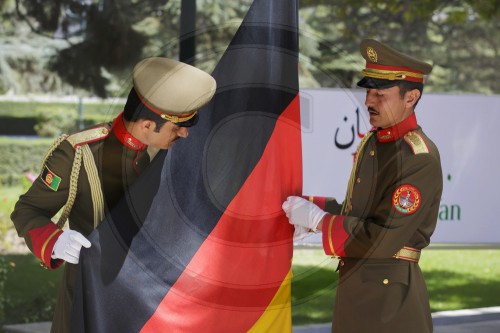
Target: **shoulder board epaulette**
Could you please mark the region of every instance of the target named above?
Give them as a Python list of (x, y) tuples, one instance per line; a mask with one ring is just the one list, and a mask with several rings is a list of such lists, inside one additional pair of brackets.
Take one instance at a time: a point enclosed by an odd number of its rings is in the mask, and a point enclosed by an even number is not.
[(107, 137), (110, 133), (110, 129), (106, 126), (99, 126), (93, 128), (81, 131), (68, 136), (66, 140), (75, 148), (82, 145), (101, 140)]
[(406, 142), (411, 148), (414, 154), (429, 153), (429, 150), (424, 140), (421, 135), (416, 132), (412, 131), (411, 131), (405, 135), (404, 139)]

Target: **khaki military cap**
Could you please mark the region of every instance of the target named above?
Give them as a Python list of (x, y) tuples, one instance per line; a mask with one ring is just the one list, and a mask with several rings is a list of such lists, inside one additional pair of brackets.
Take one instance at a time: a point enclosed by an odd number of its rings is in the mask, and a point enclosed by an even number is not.
[(424, 75), (429, 74), (433, 67), (429, 64), (402, 53), (382, 43), (372, 39), (364, 39), (360, 45), (360, 52), (366, 61), (366, 67), (362, 71), (363, 78), (358, 82), (357, 86), (368, 88), (377, 88), (382, 89), (397, 85), (402, 81), (408, 81), (412, 82), (423, 83)]
[(180, 125), (190, 122), (196, 115), (198, 110), (204, 106), (210, 101), (214, 94), (216, 89), (216, 81), (211, 75), (193, 66), (174, 60), (161, 57), (154, 57), (144, 59), (135, 66), (133, 72), (133, 82), (134, 88), (142, 103), (152, 111), (158, 114), (164, 119)]

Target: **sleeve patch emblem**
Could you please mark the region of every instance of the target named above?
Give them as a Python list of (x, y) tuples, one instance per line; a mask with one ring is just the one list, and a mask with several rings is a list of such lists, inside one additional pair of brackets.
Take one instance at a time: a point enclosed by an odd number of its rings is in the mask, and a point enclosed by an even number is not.
[(392, 204), (395, 209), (399, 212), (403, 214), (411, 214), (417, 211), (420, 206), (421, 202), (421, 198), (420, 193), (417, 188), (411, 185), (401, 185), (394, 191), (392, 200)]
[(51, 189), (54, 191), (57, 191), (61, 181), (61, 178), (54, 173), (45, 165), (44, 166), (40, 176), (41, 180)]

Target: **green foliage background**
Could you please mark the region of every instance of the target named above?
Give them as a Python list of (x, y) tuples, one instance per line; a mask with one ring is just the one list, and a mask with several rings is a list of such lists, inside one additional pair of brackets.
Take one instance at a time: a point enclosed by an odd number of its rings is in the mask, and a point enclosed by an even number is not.
[[(9, 117), (10, 126), (21, 124), (30, 118), (40, 117), (37, 124), (45, 127), (45, 133), (37, 132), (36, 128), (33, 129), (32, 135), (38, 134), (46, 139), (26, 138), (0, 136), (0, 186), (8, 186), (19, 185), (26, 172), (38, 174), (40, 170), (42, 159), (51, 144), (58, 135), (70, 133), (77, 130), (77, 115), (78, 103), (61, 103), (51, 102), (37, 103), (33, 101), (21, 102), (0, 102), (0, 121), (4, 121), (5, 117)], [(120, 112), (124, 101), (118, 100), (113, 102), (99, 103), (83, 103), (84, 113), (83, 126), (85, 127), (110, 121)]]
[[(500, 83), (496, 69), (500, 67), (500, 13), (500, 2), (493, 0), (420, 0), (299, 0), (300, 56), (300, 81), (302, 87), (354, 87), (364, 62), (357, 49), (362, 38), (374, 38), (434, 64), (434, 70), (426, 83), (426, 90), (434, 92), (463, 92), (487, 94), (500, 94)], [(189, 36), (180, 36), (180, 20), (181, 0), (113, 1), (94, 1), (76, 14), (67, 8), (78, 7), (79, 1), (0, 0), (1, 15), (0, 28), (0, 91), (18, 94), (35, 93), (77, 94), (85, 96), (125, 96), (131, 69), (140, 58), (154, 56), (179, 57), (179, 41)], [(197, 0), (196, 30), (187, 35), (195, 35), (197, 45), (195, 62), (198, 67), (211, 72), (234, 34), (252, 1), (248, 0)]]
[(0, 186), (7, 186), (20, 185), (25, 172), (31, 172), (37, 175), (40, 171), (42, 159), (45, 153), (48, 149), (53, 139), (41, 139), (37, 140), (25, 139), (14, 139), (6, 137), (0, 137)]

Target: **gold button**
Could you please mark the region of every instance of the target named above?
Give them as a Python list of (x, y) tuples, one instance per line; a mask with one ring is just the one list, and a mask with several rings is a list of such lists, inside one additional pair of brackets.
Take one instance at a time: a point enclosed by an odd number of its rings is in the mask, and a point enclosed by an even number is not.
[(339, 261), (339, 266), (342, 267), (345, 265), (344, 261), (342, 260)]
[(102, 134), (107, 134), (108, 132), (108, 130), (104, 128), (103, 130), (102, 128)]
[(369, 153), (369, 155), (373, 157), (375, 154), (374, 150), (371, 150)]
[(384, 286), (385, 285), (389, 284), (389, 280), (388, 279), (384, 279), (383, 282)]
[(357, 183), (361, 183), (361, 180), (358, 176), (357, 181)]
[(387, 135), (391, 135), (391, 132), (389, 131), (388, 130)]

